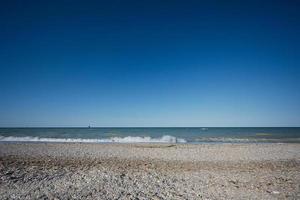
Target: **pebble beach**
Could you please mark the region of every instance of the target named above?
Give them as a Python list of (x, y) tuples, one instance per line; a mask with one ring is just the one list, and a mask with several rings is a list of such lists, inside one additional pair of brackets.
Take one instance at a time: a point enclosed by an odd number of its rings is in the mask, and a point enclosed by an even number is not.
[(300, 144), (253, 143), (245, 144), (123, 144), (55, 143), (0, 143), (0, 199), (7, 199), (300, 199)]

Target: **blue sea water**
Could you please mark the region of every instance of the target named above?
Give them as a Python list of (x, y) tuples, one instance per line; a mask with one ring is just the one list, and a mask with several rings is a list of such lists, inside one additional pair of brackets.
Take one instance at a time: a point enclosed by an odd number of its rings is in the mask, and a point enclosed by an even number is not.
[(208, 127), (182, 127), (178, 128), (172, 127), (168, 128), (166, 127), (162, 128), (156, 127), (158, 128), (0, 128), (0, 141), (3, 142), (80, 142), (103, 143), (134, 143), (138, 142), (159, 143), (238, 143), (253, 142), (300, 143), (300, 127), (228, 127), (224, 128)]

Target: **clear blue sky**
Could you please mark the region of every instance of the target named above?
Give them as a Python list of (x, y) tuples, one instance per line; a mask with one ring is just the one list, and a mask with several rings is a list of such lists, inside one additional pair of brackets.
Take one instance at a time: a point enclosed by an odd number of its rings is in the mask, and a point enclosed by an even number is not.
[(86, 126), (90, 124), (94, 126), (300, 126), (300, 6), (299, 1), (208, 1), (204, 3), (200, 1), (82, 1), (19, 1), (9, 0), (0, 4), (0, 126)]

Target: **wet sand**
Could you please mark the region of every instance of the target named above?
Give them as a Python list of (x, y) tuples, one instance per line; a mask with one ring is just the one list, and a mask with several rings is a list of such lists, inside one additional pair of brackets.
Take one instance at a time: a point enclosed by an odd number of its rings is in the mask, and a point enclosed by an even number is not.
[(137, 199), (300, 199), (300, 144), (201, 144), (197, 145), (185, 144), (99, 144), (65, 143), (0, 143), (0, 199)]

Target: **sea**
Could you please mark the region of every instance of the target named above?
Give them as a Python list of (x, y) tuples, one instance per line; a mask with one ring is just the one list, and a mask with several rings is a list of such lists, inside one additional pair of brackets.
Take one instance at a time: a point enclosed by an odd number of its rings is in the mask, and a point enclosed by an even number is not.
[(142, 127), (120, 127), (116, 128), (102, 127), (84, 127), (80, 128), (0, 128), (0, 142), (72, 142), (95, 143), (190, 143), (194, 144), (209, 143), (300, 143), (300, 127)]

